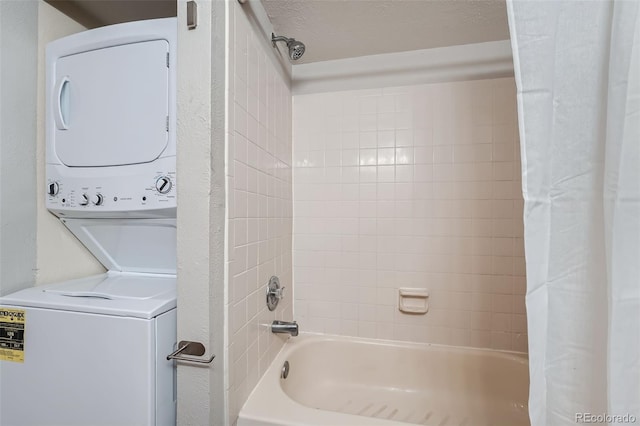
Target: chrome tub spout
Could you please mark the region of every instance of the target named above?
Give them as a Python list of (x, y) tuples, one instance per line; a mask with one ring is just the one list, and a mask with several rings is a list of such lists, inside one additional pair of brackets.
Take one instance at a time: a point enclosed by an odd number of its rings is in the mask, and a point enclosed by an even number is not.
[(274, 320), (271, 326), (271, 332), (278, 334), (289, 334), (292, 336), (298, 336), (299, 330), (298, 324), (295, 321), (291, 322), (284, 321)]

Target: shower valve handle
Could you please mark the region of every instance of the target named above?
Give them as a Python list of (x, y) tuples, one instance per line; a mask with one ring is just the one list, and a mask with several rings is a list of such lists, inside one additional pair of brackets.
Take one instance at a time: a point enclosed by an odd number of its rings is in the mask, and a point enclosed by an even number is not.
[(269, 311), (273, 311), (277, 307), (278, 303), (284, 296), (284, 286), (281, 286), (278, 277), (272, 276), (267, 286), (266, 299), (267, 306)]
[(284, 298), (284, 291), (286, 287), (285, 288), (284, 286), (279, 288), (270, 290), (269, 293), (271, 295), (279, 300), (283, 298)]

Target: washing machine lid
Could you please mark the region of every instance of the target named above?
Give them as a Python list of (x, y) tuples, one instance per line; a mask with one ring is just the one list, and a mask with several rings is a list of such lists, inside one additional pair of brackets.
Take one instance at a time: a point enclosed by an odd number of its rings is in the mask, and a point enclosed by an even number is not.
[(176, 276), (162, 275), (150, 275), (119, 273), (108, 273), (59, 283), (25, 289), (7, 296), (0, 298), (0, 305), (38, 308), (147, 319), (155, 317), (176, 307)]
[(70, 230), (109, 271), (163, 274), (176, 275), (176, 219), (97, 219), (93, 218), (85, 219), (70, 219), (66, 218), (61, 220)]

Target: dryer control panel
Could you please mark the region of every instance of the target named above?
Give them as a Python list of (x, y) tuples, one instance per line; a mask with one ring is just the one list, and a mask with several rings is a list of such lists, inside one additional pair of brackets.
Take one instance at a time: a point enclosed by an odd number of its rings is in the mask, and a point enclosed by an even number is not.
[(46, 200), (47, 208), (59, 217), (175, 217), (177, 186), (174, 158), (165, 158), (146, 165), (120, 166), (118, 171), (104, 169), (104, 176), (98, 168), (86, 169), (86, 176), (79, 176), (83, 171), (75, 169), (71, 177), (67, 172), (68, 168), (47, 164)]

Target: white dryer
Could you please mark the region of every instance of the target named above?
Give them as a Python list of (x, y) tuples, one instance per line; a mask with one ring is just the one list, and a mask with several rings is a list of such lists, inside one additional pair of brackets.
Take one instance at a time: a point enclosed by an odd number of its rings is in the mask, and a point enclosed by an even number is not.
[(175, 425), (175, 367), (166, 357), (176, 348), (176, 254), (175, 95), (176, 19), (171, 18), (121, 24), (83, 32), (50, 43), (47, 47), (46, 96), (46, 205), (109, 271), (105, 274), (28, 289), (0, 298), (0, 426)]

